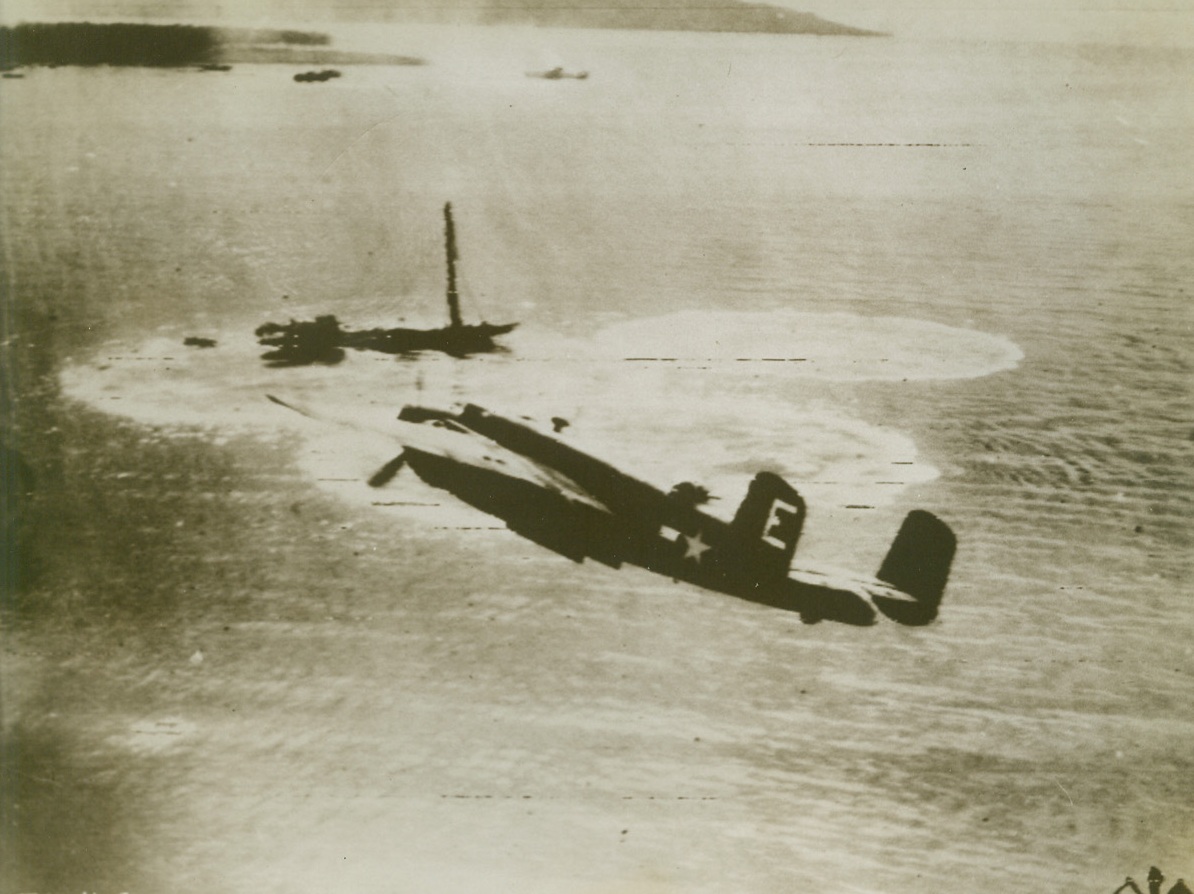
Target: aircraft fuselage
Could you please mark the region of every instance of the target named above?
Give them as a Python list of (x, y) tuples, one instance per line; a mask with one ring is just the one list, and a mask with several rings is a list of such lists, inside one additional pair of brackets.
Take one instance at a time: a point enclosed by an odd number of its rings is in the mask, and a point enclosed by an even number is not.
[(762, 472), (733, 522), (726, 522), (578, 450), (523, 425), (471, 406), (458, 415), (409, 407), (401, 418), (422, 421), (440, 420), (482, 435), (501, 447), (564, 476), (609, 511), (528, 480), (505, 468), (499, 452), (487, 457), (483, 466), (411, 447), (403, 451), (407, 464), (428, 484), (446, 490), (465, 503), (503, 520), (513, 532), (578, 562), (591, 558), (616, 568), (626, 564), (759, 603), (801, 613), (808, 621), (828, 617), (854, 624), (873, 624), (875, 610), (854, 591), (789, 578), (789, 567), (803, 517), (803, 500), (776, 476)]

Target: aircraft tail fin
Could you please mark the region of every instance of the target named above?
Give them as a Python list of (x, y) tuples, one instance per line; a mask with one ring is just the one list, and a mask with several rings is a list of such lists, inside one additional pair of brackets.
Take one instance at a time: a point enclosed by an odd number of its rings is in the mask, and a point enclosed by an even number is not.
[(907, 515), (877, 574), (879, 579), (912, 597), (912, 601), (879, 596), (873, 601), (886, 616), (900, 623), (911, 625), (926, 625), (936, 618), (956, 550), (956, 537), (948, 525), (926, 510), (914, 510)]
[(775, 473), (761, 472), (756, 475), (736, 513), (731, 526), (736, 535), (746, 540), (760, 539), (783, 552), (785, 563), (781, 571), (786, 574), (787, 566), (795, 552), (802, 530), (806, 513), (805, 503), (796, 490)]

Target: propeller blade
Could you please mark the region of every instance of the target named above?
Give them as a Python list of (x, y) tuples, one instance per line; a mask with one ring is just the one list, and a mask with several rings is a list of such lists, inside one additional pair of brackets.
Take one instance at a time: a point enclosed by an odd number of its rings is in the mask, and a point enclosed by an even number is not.
[(265, 396), (272, 402), (309, 418), (321, 421), (328, 421), (314, 411), (267, 393)]
[(400, 453), (399, 455), (384, 465), (368, 479), (368, 485), (375, 488), (383, 486), (391, 481), (398, 473), (405, 463), (405, 458), (404, 453)]

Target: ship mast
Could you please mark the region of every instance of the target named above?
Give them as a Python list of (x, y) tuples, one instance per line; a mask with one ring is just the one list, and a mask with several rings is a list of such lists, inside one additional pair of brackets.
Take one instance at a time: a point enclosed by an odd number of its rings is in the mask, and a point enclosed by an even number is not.
[(459, 298), (456, 283), (456, 276), (455, 263), (458, 258), (456, 247), (454, 226), (450, 202), (444, 205), (447, 269), (447, 300), (450, 318), (450, 326), (455, 329), (463, 326), (459, 305)]

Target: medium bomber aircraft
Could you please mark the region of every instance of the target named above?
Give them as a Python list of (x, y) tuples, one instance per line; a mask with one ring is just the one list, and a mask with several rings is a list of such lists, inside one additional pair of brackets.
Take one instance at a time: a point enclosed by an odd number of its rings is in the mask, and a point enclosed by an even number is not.
[[(935, 619), (957, 546), (950, 527), (926, 510), (909, 512), (874, 578), (841, 578), (810, 569), (792, 569), (791, 564), (806, 516), (806, 505), (796, 490), (773, 472), (758, 472), (730, 523), (696, 509), (704, 489), (679, 486), (669, 494), (535, 429), (470, 404), (458, 413), (415, 406), (403, 407), (395, 435), (403, 450), (369, 479), (370, 486), (383, 487), (407, 465), (427, 484), (446, 490), (469, 505), (505, 521), (509, 530), (579, 563), (589, 557), (616, 569), (627, 564), (754, 602), (799, 613), (804, 623), (832, 620), (863, 627), (875, 623), (877, 611), (904, 625), (924, 625)], [(268, 394), (273, 402), (313, 418), (321, 416)]]

